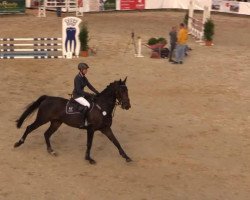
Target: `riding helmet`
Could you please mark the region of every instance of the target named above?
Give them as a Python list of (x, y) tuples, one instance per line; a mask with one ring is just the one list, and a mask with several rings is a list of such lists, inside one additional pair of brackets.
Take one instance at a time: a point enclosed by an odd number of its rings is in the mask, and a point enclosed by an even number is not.
[(78, 66), (78, 70), (88, 69), (90, 67), (85, 63), (79, 63)]

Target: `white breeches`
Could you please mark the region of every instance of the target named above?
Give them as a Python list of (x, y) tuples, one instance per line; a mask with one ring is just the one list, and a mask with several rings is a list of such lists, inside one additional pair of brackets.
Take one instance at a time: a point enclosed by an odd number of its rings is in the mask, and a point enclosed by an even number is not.
[(90, 104), (86, 99), (82, 97), (79, 97), (74, 100), (76, 101), (81, 104), (81, 105), (86, 106), (89, 108), (90, 108)]

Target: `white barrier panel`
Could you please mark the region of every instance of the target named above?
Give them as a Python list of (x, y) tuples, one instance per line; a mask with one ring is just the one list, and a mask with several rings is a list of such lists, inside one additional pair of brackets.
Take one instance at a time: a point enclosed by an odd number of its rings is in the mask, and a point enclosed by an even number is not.
[(79, 34), (80, 30), (79, 29), (79, 24), (83, 21), (79, 18), (75, 17), (67, 17), (62, 19), (62, 47), (63, 51), (62, 53), (64, 57), (68, 57), (70, 51), (73, 54), (71, 55), (78, 57), (80, 52), (80, 47)]
[(239, 14), (243, 14), (250, 15), (250, 2), (246, 3), (248, 2), (239, 2)]
[[(38, 17), (46, 17), (46, 11), (47, 9), (51, 9), (56, 10), (57, 8), (61, 8), (62, 11), (67, 12), (75, 11), (76, 12), (76, 16), (83, 16), (83, 11), (84, 11), (82, 6), (83, 6), (82, 2), (79, 0), (44, 0), (38, 8)], [(84, 0), (86, 1), (88, 0)]]
[[(213, 11), (228, 13), (250, 15), (250, 2), (242, 2), (226, 0), (213, 0), (213, 2), (219, 2), (219, 5), (220, 9), (213, 9)], [(164, 8), (175, 9), (188, 9), (189, 7), (189, 0), (145, 0), (145, 9), (160, 9)], [(101, 8), (101, 0), (86, 0), (82, 0), (84, 6), (79, 9), (79, 11), (82, 15), (83, 13), (84, 12), (99, 11), (103, 11), (103, 9), (98, 10), (96, 5), (98, 4), (98, 1)], [(212, 0), (195, 0), (194, 7), (195, 10), (203, 10), (204, 6), (208, 6), (211, 7), (212, 5)], [(224, 5), (227, 4), (232, 4), (237, 2), (239, 9), (236, 11), (228, 9), (223, 9)], [(75, 6), (69, 6), (71, 7), (61, 9), (65, 12), (77, 12), (77, 11)], [(121, 1), (123, 0), (116, 0), (115, 5), (116, 5), (116, 9), (114, 10), (121, 10)], [(26, 0), (26, 7), (31, 7), (31, 0)], [(41, 13), (46, 13), (44, 7), (38, 7), (41, 11)], [(126, 0), (129, 2), (136, 2), (140, 0), (138, 0)], [(45, 16), (47, 15), (45, 14), (41, 14)]]
[(196, 38), (198, 42), (203, 42), (204, 30), (204, 25), (208, 18), (209, 19), (210, 17), (210, 7), (206, 6), (204, 6), (203, 16), (202, 19), (198, 19), (194, 17), (194, 0), (190, 0), (189, 4), (188, 23), (188, 27), (189, 33)]
[[(146, 0), (145, 3), (146, 3), (145, 8), (148, 9), (159, 9), (164, 8), (183, 9), (187, 9), (189, 8), (189, 4), (190, 0)], [(199, 10), (203, 10), (204, 6), (211, 6), (211, 0), (195, 0), (194, 5), (194, 9)]]

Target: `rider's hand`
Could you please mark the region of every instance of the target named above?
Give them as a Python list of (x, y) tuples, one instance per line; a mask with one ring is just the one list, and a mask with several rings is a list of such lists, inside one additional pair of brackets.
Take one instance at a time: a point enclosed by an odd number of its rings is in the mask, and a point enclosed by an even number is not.
[(87, 98), (93, 100), (95, 96), (95, 94), (93, 93), (89, 93), (85, 96), (87, 96)]

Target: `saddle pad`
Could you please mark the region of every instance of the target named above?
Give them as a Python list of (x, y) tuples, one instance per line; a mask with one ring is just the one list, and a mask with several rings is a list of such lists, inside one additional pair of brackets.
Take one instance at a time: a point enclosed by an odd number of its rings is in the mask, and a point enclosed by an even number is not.
[(80, 103), (77, 103), (74, 99), (71, 99), (67, 102), (66, 107), (66, 114), (80, 114), (79, 107), (82, 106), (78, 104)]

